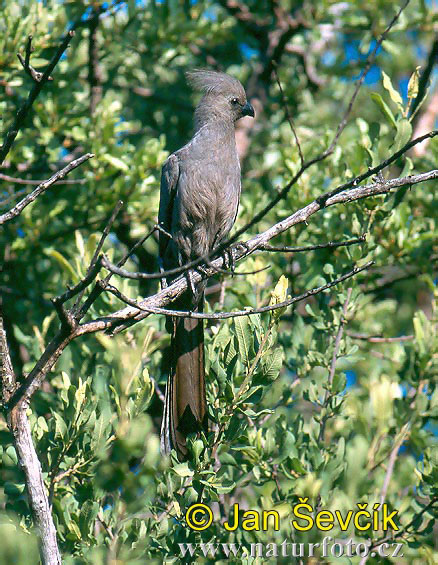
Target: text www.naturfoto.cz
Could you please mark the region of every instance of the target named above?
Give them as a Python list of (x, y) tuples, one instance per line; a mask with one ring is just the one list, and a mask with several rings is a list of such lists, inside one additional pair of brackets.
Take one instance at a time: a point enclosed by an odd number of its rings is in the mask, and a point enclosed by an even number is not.
[(398, 543), (387, 543), (383, 542), (376, 546), (372, 546), (371, 541), (362, 541), (356, 542), (352, 539), (342, 540), (333, 540), (331, 536), (326, 536), (321, 543), (295, 543), (285, 540), (281, 543), (252, 543), (244, 546), (239, 544), (229, 543), (178, 543), (181, 557), (195, 557), (199, 556), (210, 557), (262, 557), (266, 558), (275, 557), (311, 557), (315, 556), (328, 557), (350, 557), (359, 556), (401, 557), (403, 556), (402, 548), (404, 544)]

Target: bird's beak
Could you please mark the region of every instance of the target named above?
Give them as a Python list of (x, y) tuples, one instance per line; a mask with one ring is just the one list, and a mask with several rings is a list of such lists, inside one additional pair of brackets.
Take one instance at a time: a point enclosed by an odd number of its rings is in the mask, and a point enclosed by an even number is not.
[(253, 117), (255, 116), (255, 112), (253, 107), (248, 101), (242, 108), (242, 116), (249, 116)]

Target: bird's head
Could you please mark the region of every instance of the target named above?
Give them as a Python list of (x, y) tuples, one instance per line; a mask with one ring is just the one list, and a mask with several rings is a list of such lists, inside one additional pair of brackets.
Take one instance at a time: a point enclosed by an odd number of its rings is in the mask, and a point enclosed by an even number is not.
[(211, 119), (227, 122), (234, 122), (245, 116), (249, 116), (254, 117), (255, 113), (253, 107), (247, 100), (245, 91), (239, 80), (224, 73), (201, 69), (197, 69), (186, 73), (189, 82), (194, 89), (201, 91), (204, 95), (196, 108), (195, 117), (198, 126), (202, 125)]

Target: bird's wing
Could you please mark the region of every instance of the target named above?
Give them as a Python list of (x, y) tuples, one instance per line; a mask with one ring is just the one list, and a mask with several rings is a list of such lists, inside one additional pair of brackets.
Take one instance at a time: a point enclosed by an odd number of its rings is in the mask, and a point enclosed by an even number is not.
[[(169, 234), (171, 231), (171, 224), (174, 201), (177, 190), (178, 181), (180, 172), (178, 157), (172, 153), (163, 165), (161, 177), (160, 196), (160, 200), (158, 218), (159, 223)], [(169, 243), (169, 237), (161, 232), (159, 234), (159, 255), (162, 260), (165, 254), (166, 249)]]

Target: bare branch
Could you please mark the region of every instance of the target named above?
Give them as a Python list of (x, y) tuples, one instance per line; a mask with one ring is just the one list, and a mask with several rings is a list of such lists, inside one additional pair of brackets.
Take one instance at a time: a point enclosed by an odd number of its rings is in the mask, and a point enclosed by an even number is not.
[(7, 133), (2, 146), (0, 149), (0, 166), (9, 152), (19, 131), (22, 127), (29, 111), (44, 85), (48, 80), (51, 74), (74, 35), (74, 31), (69, 31), (56, 52), (43, 74), (38, 82), (35, 82), (33, 87), (28, 96), (26, 101), (17, 113), (14, 121)]
[[(351, 298), (352, 290), (351, 286), (347, 291), (347, 295), (343, 307), (338, 329), (335, 340), (332, 358), (329, 371), (328, 382), (328, 387), (325, 392), (323, 404), (323, 407), (327, 408), (330, 400), (333, 395), (332, 391), (330, 390), (333, 383), (340, 347), (344, 331), (344, 327), (346, 322), (346, 318), (348, 307)], [(325, 412), (321, 420), (318, 438), (318, 442), (322, 441), (324, 437), (327, 422), (330, 416), (328, 412)]]
[(347, 335), (352, 338), (355, 339), (367, 341), (371, 343), (395, 343), (407, 341), (410, 341), (414, 339), (414, 335), (407, 335), (395, 337), (369, 336), (371, 335), (358, 333), (347, 331)]
[(44, 192), (59, 180), (63, 179), (67, 174), (95, 155), (91, 153), (88, 153), (77, 159), (72, 161), (65, 167), (47, 180), (43, 182), (31, 193), (24, 198), (9, 211), (0, 216), (0, 225), (18, 216), (23, 210), (27, 206), (34, 201)]
[[(406, 0), (404, 4), (393, 18), (376, 43), (375, 47), (367, 59), (365, 66), (357, 82), (348, 106), (334, 136), (332, 141), (327, 149), (312, 159), (302, 164), (299, 170), (292, 178), (267, 205), (254, 216), (253, 219), (241, 228), (227, 241), (222, 244), (224, 248), (235, 241), (249, 229), (256, 224), (268, 214), (270, 210), (274, 208), (276, 204), (286, 197), (290, 190), (302, 176), (306, 170), (315, 164), (324, 160), (333, 153), (340, 136), (345, 128), (355, 100), (365, 78), (375, 59), (378, 48), (398, 19), (403, 10), (406, 8), (410, 0)], [(362, 181), (372, 175), (372, 173), (363, 175)], [(402, 148), (400, 155), (409, 149)], [(382, 169), (377, 168), (376, 172)], [(386, 165), (380, 168), (385, 168)]]
[(273, 67), (276, 80), (279, 88), (284, 110), (289, 124), (297, 145), (301, 163), (301, 166), (303, 166), (305, 161), (298, 136), (293, 122), (292, 116), (290, 115), (289, 108), (287, 102), (281, 83), (278, 73), (277, 68), (276, 62)]
[(348, 246), (356, 244), (360, 244), (366, 241), (366, 236), (365, 234), (357, 238), (353, 238), (349, 240), (336, 242), (332, 241), (326, 243), (300, 247), (276, 246), (272, 246), (267, 244), (259, 247), (259, 250), (263, 251), (292, 253), (305, 252), (315, 250), (330, 248), (330, 249), (344, 246)]
[[(32, 35), (28, 35), (28, 41), (26, 45), (25, 58), (23, 58), (21, 54), (17, 52), (17, 56), (25, 71), (35, 82), (41, 82), (44, 73), (35, 70), (30, 64), (30, 56), (33, 51), (34, 53), (34, 48), (32, 46)], [(53, 77), (49, 76), (48, 75), (47, 80), (49, 81), (53, 81)]]
[[(135, 306), (128, 306), (107, 316), (90, 321), (78, 326), (67, 335), (60, 331), (48, 345), (46, 349), (24, 382), (13, 396), (10, 402), (11, 407), (24, 399), (28, 399), (39, 388), (46, 374), (50, 371), (65, 348), (72, 340), (82, 335), (99, 331), (111, 330), (116, 333), (141, 320), (154, 312), (161, 313), (168, 312), (172, 315), (176, 316), (175, 312), (171, 310), (166, 311), (162, 308), (180, 296), (187, 288), (187, 277), (181, 277), (169, 286), (154, 295), (142, 300)], [(236, 245), (233, 249), (235, 261), (240, 260), (252, 253), (271, 239), (295, 225), (304, 222), (322, 208), (316, 200), (243, 244)], [(348, 190), (327, 199), (326, 206), (354, 201), (371, 196), (388, 193), (394, 188), (405, 185), (412, 185), (434, 178), (438, 178), (438, 169), (426, 173), (367, 185)], [(198, 271), (193, 272), (192, 279), (194, 284), (215, 274), (215, 268), (223, 265), (223, 259), (219, 257), (203, 268), (202, 276)], [(99, 296), (104, 290), (106, 280), (102, 286), (96, 285), (97, 290), (95, 295)], [(90, 296), (87, 300), (91, 304), (94, 298)], [(241, 315), (248, 315), (248, 311), (243, 311)], [(152, 234), (153, 229), (145, 238)], [(361, 269), (370, 267), (367, 265)], [(311, 293), (318, 289), (312, 289)]]
[(258, 308), (230, 312), (210, 313), (201, 313), (186, 311), (181, 311), (159, 308), (146, 308), (136, 301), (125, 296), (118, 289), (111, 285), (107, 285), (105, 290), (113, 294), (123, 302), (140, 310), (152, 314), (160, 314), (177, 317), (216, 320), (227, 319), (237, 317), (247, 316), (269, 312), (286, 307), (320, 293), (367, 269), (373, 265), (373, 260), (360, 267), (354, 267), (351, 271), (329, 283), (309, 290), (302, 294), (279, 303)]
[(319, 197), (319, 200), (323, 205), (326, 200), (347, 189), (359, 185), (364, 180), (378, 174), (378, 173), (386, 168), (398, 159), (413, 147), (427, 139), (436, 137), (438, 134), (438, 130), (434, 130), (410, 141), (398, 151), (375, 167), (369, 169), (364, 173), (339, 186), (333, 190)]
[(39, 532), (41, 557), (43, 565), (61, 565), (61, 558), (57, 543), (56, 530), (53, 520), (49, 502), (43, 479), (41, 465), (33, 443), (29, 421), (26, 413), (27, 405), (23, 404), (16, 407), (8, 413), (8, 426), (13, 436), (16, 451), (20, 466), (24, 472), (27, 491), (30, 505), (35, 524)]
[(57, 543), (56, 532), (44, 483), (41, 466), (32, 440), (30, 425), (26, 412), (28, 404), (24, 403), (12, 410), (7, 409), (8, 403), (14, 391), (16, 384), (16, 380), (10, 357), (6, 334), (3, 325), (3, 317), (0, 304), (0, 370), (3, 404), (7, 411), (7, 419), (8, 427), (13, 437), (15, 449), (20, 466), (24, 473), (29, 502), (35, 524), (39, 531), (40, 537), (40, 548), (43, 565), (61, 565), (61, 559)]
[[(433, 170), (426, 173), (374, 183), (339, 193), (335, 190), (319, 197), (311, 203), (252, 239), (244, 243), (235, 244), (231, 250), (235, 262), (249, 255), (258, 249), (263, 249), (269, 240), (297, 224), (306, 222), (308, 218), (322, 208), (341, 203), (345, 203), (376, 195), (389, 193), (392, 189), (407, 185), (411, 186), (415, 184), (438, 178), (438, 170)], [(158, 279), (179, 274), (204, 263), (212, 256), (220, 252), (224, 246), (220, 245), (209, 254), (185, 264), (180, 267), (158, 273), (131, 273), (117, 268), (106, 260), (102, 261), (107, 269), (110, 265), (110, 271), (123, 277), (137, 279)], [(216, 269), (222, 265), (222, 259), (216, 259), (207, 264)], [(235, 240), (235, 234), (230, 240)]]
[[(28, 185), (38, 185), (45, 181), (41, 180), (27, 179), (13, 177), (5, 174), (0, 173), (0, 180), (4, 180), (15, 184)], [(86, 182), (86, 178), (81, 178), (83, 179), (65, 180), (59, 181), (58, 184), (68, 185), (83, 184)], [(0, 206), (4, 205), (4, 201), (0, 202)], [(17, 193), (15, 193), (12, 197), (17, 196)]]
[[(94, 268), (99, 261), (99, 267), (100, 269), (101, 261), (100, 253), (107, 237), (119, 212), (123, 205), (123, 201), (119, 199), (104, 229), (99, 242), (96, 248), (87, 270), (85, 278), (92, 272), (94, 272)], [(75, 311), (79, 304), (83, 296), (84, 291), (86, 287), (86, 286), (80, 291), (75, 303), (73, 307), (73, 311)]]
[(3, 321), (2, 305), (0, 300), (0, 384), (3, 403), (7, 403), (14, 390), (16, 381), (15, 374), (12, 365), (8, 343)]
[(398, 452), (408, 433), (409, 429), (409, 424), (405, 424), (401, 429), (398, 435), (394, 440), (394, 444), (389, 457), (388, 464), (385, 476), (380, 495), (380, 505), (382, 505), (385, 501), (388, 489), (390, 483), (394, 468)]

